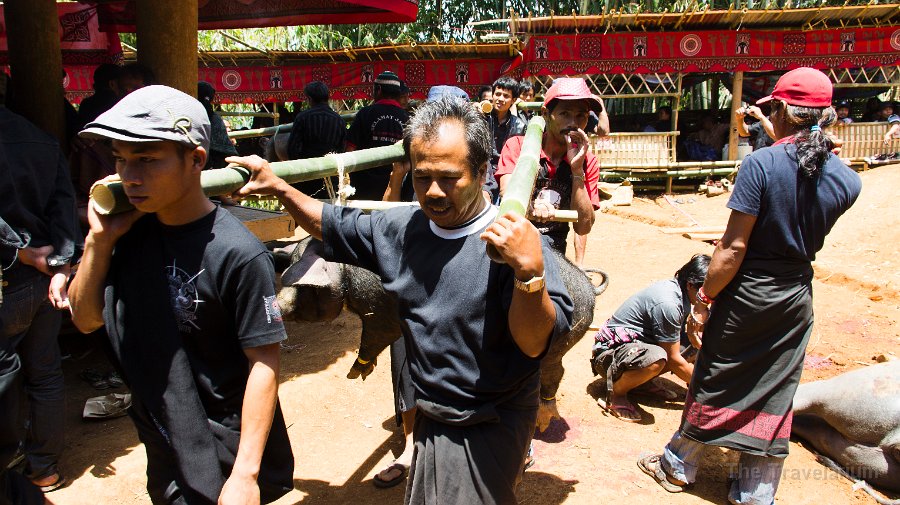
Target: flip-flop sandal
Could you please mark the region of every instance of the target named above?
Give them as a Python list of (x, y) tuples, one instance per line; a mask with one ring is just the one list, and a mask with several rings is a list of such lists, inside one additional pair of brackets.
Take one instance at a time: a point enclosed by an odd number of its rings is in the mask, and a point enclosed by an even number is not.
[(46, 485), (42, 486), (38, 486), (42, 493), (48, 493), (59, 489), (66, 486), (68, 482), (62, 474), (57, 473), (57, 477), (56, 481), (51, 484)]
[[(640, 423), (643, 419), (639, 411), (635, 407), (628, 405), (607, 405), (605, 398), (599, 398), (597, 401), (598, 405), (606, 412), (616, 418), (622, 421), (632, 423)], [(632, 413), (638, 418), (631, 418), (623, 417), (622, 411)]]
[[(395, 461), (389, 466), (381, 471), (373, 477), (373, 484), (379, 488), (389, 488), (397, 485), (407, 478), (409, 467), (401, 463)], [(379, 477), (380, 474), (394, 469), (402, 471), (396, 478), (388, 480), (384, 480)]]
[(646, 474), (652, 477), (662, 488), (671, 493), (676, 493), (684, 491), (685, 486), (675, 484), (669, 481), (666, 473), (661, 466), (661, 455), (651, 455), (640, 459), (637, 463), (638, 467)]
[(532, 441), (528, 449), (523, 467), (523, 472), (526, 471), (533, 466), (536, 462), (534, 455), (534, 446)]

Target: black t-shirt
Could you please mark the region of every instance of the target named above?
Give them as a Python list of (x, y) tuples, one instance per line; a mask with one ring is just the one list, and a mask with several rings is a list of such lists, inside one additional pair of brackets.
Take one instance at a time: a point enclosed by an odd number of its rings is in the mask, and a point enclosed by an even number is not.
[(753, 146), (753, 151), (758, 150), (763, 148), (773, 146), (774, 141), (767, 133), (761, 122), (757, 122), (748, 126), (747, 129), (750, 134), (751, 142)]
[[(390, 100), (382, 100), (359, 110), (347, 133), (347, 143), (358, 149), (364, 149), (391, 145), (403, 139), (403, 129), (409, 119), (409, 115), (405, 109), (401, 108), (397, 102)], [(368, 200), (381, 200), (388, 185), (392, 166), (386, 165), (350, 174), (351, 185), (357, 190), (353, 199)]]
[[(447, 419), (449, 413), (476, 410), (485, 405), (503, 401), (529, 383), (539, 374), (540, 360), (527, 357), (513, 341), (508, 324), (508, 315), (513, 293), (513, 271), (508, 265), (495, 263), (488, 258), (480, 234), (496, 218), (497, 208), (492, 206), (466, 226), (450, 230), (437, 228), (420, 209), (405, 207), (364, 214), (356, 209), (326, 205), (322, 214), (322, 235), (327, 259), (361, 266), (379, 274), (389, 295), (397, 297), (402, 331), (407, 343), (409, 363), (419, 405), (432, 417)], [(545, 241), (543, 247), (546, 287), (556, 310), (552, 339), (564, 334), (571, 327), (573, 304), (560, 275), (558, 264)]]
[(226, 425), (239, 427), (242, 402), (249, 371), (244, 349), (282, 342), (287, 336), (276, 301), (273, 260), (261, 243), (228, 211), (218, 206), (215, 211), (196, 221), (182, 226), (166, 226), (159, 223), (154, 215), (145, 216), (117, 243), (114, 256), (136, 254), (151, 242), (161, 242), (164, 259), (163, 265), (146, 265), (166, 276), (169, 288), (169, 300), (186, 353), (189, 357), (198, 393), (209, 418)]

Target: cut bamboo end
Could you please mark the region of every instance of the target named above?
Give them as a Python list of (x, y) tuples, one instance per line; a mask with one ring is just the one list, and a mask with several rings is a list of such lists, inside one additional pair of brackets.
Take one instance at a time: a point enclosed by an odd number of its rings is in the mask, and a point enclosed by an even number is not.
[(90, 198), (93, 202), (94, 207), (97, 212), (102, 215), (107, 215), (132, 209), (133, 208), (128, 201), (120, 182), (108, 182), (102, 183), (98, 182), (91, 187), (90, 194)]

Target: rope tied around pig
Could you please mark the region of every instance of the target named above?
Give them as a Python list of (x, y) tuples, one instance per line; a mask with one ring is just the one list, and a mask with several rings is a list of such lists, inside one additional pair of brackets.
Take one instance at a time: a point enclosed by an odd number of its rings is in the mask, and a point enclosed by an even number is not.
[(355, 194), (355, 189), (350, 183), (349, 174), (345, 172), (344, 162), (342, 157), (336, 153), (329, 153), (326, 156), (334, 160), (337, 169), (338, 185), (338, 189), (336, 193), (329, 176), (324, 179), (326, 188), (330, 199), (334, 205), (345, 205), (347, 199)]

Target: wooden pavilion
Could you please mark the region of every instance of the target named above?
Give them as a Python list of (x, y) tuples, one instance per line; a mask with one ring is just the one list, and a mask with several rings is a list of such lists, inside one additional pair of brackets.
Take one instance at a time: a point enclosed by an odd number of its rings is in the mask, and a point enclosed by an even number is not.
[[(609, 176), (666, 177), (669, 189), (680, 169), (689, 168), (694, 174), (704, 163), (678, 163), (675, 158), (679, 103), (687, 90), (684, 83), (712, 78), (711, 108), (718, 108), (719, 81), (732, 81), (731, 95), (742, 99), (732, 100), (728, 161), (705, 164), (711, 173), (718, 167), (737, 167), (737, 127), (734, 113), (743, 101), (751, 102), (770, 91), (779, 73), (804, 65), (820, 69), (832, 79), (838, 96), (846, 90), (870, 89), (876, 93), (888, 91), (891, 99), (900, 96), (900, 4), (873, 4), (803, 9), (725, 10), (694, 9), (677, 13), (650, 13), (615, 11), (595, 16), (516, 17), (472, 23), (476, 28), (492, 32), (492, 39), (502, 34), (525, 45), (521, 55), (511, 66), (510, 74), (534, 79), (546, 89), (556, 76), (584, 76), (597, 94), (612, 102), (630, 98), (668, 98), (673, 105), (672, 131), (661, 133), (614, 133), (596, 146)], [(880, 137), (874, 133), (884, 125), (855, 124), (840, 130), (846, 147), (843, 155), (854, 161), (863, 161)]]

